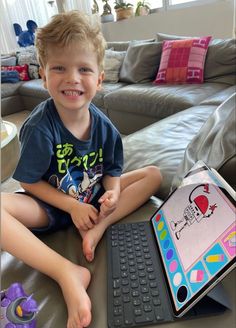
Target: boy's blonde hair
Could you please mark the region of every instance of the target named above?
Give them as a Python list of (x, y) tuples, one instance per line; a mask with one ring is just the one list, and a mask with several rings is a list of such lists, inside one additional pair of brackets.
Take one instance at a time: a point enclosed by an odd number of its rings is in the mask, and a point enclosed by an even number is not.
[(93, 46), (93, 50), (97, 52), (97, 57), (99, 69), (101, 72), (103, 69), (103, 63), (106, 45), (106, 43), (101, 31), (100, 25), (97, 23), (93, 23), (91, 18), (87, 15), (81, 12), (77, 11), (72, 11), (64, 13), (53, 16), (51, 21), (45, 26), (37, 29), (36, 36), (35, 44), (37, 49), (39, 62), (41, 67), (44, 67), (47, 61), (47, 50), (48, 46), (53, 45), (57, 45), (62, 48), (70, 45), (73, 41), (80, 42), (82, 46)]

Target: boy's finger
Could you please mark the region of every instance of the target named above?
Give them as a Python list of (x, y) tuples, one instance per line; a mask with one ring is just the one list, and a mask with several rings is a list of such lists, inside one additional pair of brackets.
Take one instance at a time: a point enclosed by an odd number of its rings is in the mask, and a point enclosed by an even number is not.
[(97, 209), (95, 213), (93, 210), (90, 214), (90, 217), (94, 223), (97, 223), (98, 221), (98, 212)]
[(89, 229), (93, 228), (94, 225), (93, 224), (91, 220), (89, 218), (87, 221), (86, 219), (85, 225), (87, 229)]

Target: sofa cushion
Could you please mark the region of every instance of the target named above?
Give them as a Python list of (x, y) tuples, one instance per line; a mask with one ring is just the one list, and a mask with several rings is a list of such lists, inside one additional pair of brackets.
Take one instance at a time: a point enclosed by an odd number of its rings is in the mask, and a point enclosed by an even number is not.
[(223, 40), (219, 39), (215, 39), (210, 43), (206, 57), (205, 66), (204, 76), (204, 80), (210, 82), (214, 82), (227, 83), (232, 85), (236, 85), (236, 39), (229, 39)]
[(148, 43), (131, 43), (128, 49), (121, 68), (119, 80), (124, 82), (133, 83), (141, 83), (151, 81), (153, 81), (156, 75), (160, 62), (161, 55), (162, 49), (162, 43), (158, 42), (152, 42)]
[(4, 55), (6, 56), (1, 56), (1, 66), (15, 66), (16, 64), (16, 56)]
[(126, 51), (128, 49), (130, 42), (131, 41), (109, 41), (111, 42), (107, 42), (107, 48), (110, 49), (112, 48), (113, 50), (118, 51)]
[(5, 98), (10, 97), (8, 96), (18, 95), (18, 90), (20, 87), (24, 82), (20, 81), (20, 82), (12, 84), (13, 83), (5, 83), (2, 85), (1, 86), (1, 100), (3, 100)]
[(205, 59), (211, 37), (206, 37), (196, 38), (184, 40), (173, 40), (163, 41), (162, 55), (159, 69), (155, 81), (156, 84), (163, 83), (203, 83), (204, 69)]
[(22, 84), (19, 90), (20, 95), (25, 96), (25, 95), (28, 96), (42, 98), (42, 100), (44, 100), (48, 98), (49, 96), (48, 90), (44, 88), (43, 84), (42, 79), (34, 79), (36, 80), (32, 80), (25, 82), (27, 83)]
[(159, 167), (163, 176), (163, 181), (161, 187), (157, 193), (157, 196), (163, 199), (166, 198), (170, 190), (172, 179), (179, 165), (183, 158), (185, 150), (188, 144), (197, 133), (210, 114), (215, 110), (216, 106), (195, 106), (162, 120), (123, 138), (124, 154), (124, 170), (125, 172), (150, 165), (154, 165)]
[(116, 51), (126, 51), (128, 48), (131, 42), (140, 43), (154, 42), (156, 40), (153, 38), (151, 39), (143, 39), (139, 40), (125, 41), (108, 41), (107, 43), (107, 47), (108, 49), (111, 48)]
[(123, 83), (118, 82), (118, 83), (103, 82), (102, 87), (102, 89), (96, 93), (96, 94), (92, 101), (97, 107), (107, 114), (107, 112), (105, 108), (104, 99), (105, 95), (111, 92), (113, 92), (121, 88), (127, 84)]
[[(198, 104), (206, 98), (226, 88), (228, 85), (215, 83), (207, 83), (196, 85), (192, 84), (174, 85), (161, 85), (157, 86), (152, 83), (146, 83), (144, 84), (136, 84), (128, 85), (111, 93), (107, 94), (104, 98), (104, 102), (105, 106), (108, 110), (109, 117), (113, 120), (112, 116), (114, 112), (118, 112), (124, 117), (128, 113), (138, 114), (147, 117), (152, 117), (157, 121), (175, 113)], [(128, 121), (127, 124), (131, 124)]]
[(117, 83), (119, 80), (120, 69), (122, 65), (123, 61), (125, 57), (126, 52), (124, 51), (115, 51), (111, 49), (107, 49), (109, 50), (105, 50), (104, 67), (105, 78), (104, 79), (105, 82), (110, 82)]
[(236, 92), (236, 85), (232, 85), (234, 86), (231, 86), (208, 97), (201, 102), (200, 105), (216, 105), (218, 106), (231, 96), (232, 94)]
[(183, 161), (180, 164), (176, 174), (173, 180), (172, 187), (174, 188), (179, 185), (182, 179), (192, 166), (199, 160), (203, 160), (208, 166), (216, 169), (228, 182), (232, 186), (236, 189), (236, 177), (235, 173), (236, 161), (236, 147), (235, 143), (236, 137), (236, 109), (235, 105), (236, 101), (236, 92), (216, 109), (216, 110), (208, 119), (186, 149)]
[(158, 41), (173, 40), (184, 40), (192, 38), (198, 38), (199, 36), (194, 37), (192, 36), (182, 36), (171, 34), (161, 33), (159, 32), (156, 34), (157, 38)]

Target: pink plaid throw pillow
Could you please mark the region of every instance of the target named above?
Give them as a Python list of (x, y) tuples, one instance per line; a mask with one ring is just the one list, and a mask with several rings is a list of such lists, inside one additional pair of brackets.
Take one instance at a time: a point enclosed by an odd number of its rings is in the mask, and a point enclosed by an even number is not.
[(182, 40), (173, 40), (163, 41), (163, 44), (161, 60), (158, 72), (156, 78), (154, 82), (155, 84), (172, 83), (202, 83), (204, 75), (204, 67), (206, 55), (211, 36), (197, 38)]

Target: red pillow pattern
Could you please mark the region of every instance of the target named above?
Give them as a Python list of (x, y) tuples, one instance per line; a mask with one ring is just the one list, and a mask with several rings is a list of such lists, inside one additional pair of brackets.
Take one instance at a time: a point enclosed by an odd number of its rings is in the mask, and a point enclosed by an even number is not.
[(31, 80), (30, 79), (28, 73), (28, 65), (26, 64), (24, 65), (8, 66), (1, 66), (1, 70), (6, 71), (17, 71), (19, 74), (20, 80), (25, 81)]
[(204, 67), (206, 55), (211, 36), (197, 38), (182, 40), (173, 40), (163, 41), (163, 44), (161, 60), (158, 72), (156, 78), (154, 82), (155, 84), (176, 83), (203, 83), (204, 75)]

